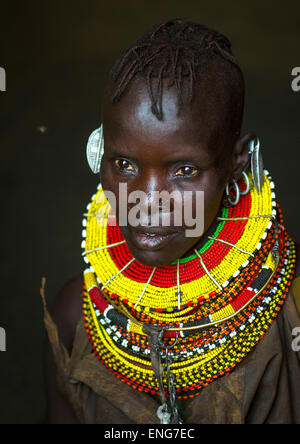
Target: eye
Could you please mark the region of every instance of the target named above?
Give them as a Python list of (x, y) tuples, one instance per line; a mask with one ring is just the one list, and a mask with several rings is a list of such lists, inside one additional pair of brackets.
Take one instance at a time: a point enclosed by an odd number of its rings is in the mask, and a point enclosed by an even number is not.
[(178, 176), (182, 177), (187, 176), (191, 177), (196, 176), (199, 170), (196, 168), (195, 167), (186, 165), (187, 166), (181, 167), (176, 171), (175, 175)]
[(114, 161), (114, 165), (119, 169), (122, 170), (130, 171), (134, 171), (134, 168), (132, 164), (128, 161), (124, 159), (117, 159)]

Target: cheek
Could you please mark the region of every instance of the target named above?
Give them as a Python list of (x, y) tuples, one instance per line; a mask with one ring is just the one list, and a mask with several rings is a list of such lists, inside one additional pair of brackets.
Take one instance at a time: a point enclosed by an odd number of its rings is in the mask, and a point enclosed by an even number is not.
[(119, 191), (119, 181), (115, 180), (114, 176), (110, 170), (109, 166), (107, 166), (105, 162), (102, 161), (100, 173), (100, 182), (102, 186), (105, 195), (114, 211), (118, 213)]
[(205, 224), (207, 228), (210, 224), (211, 224), (215, 217), (216, 217), (221, 205), (222, 205), (223, 196), (223, 192), (220, 192), (212, 198), (205, 203), (205, 210), (204, 208), (205, 214)]
[(104, 191), (107, 190), (115, 193), (118, 191), (119, 185), (118, 181), (117, 181), (109, 163), (103, 159), (101, 164), (100, 175), (100, 181), (102, 185)]
[(220, 207), (222, 204), (225, 187), (224, 180), (220, 181), (220, 175), (213, 176), (213, 180), (209, 181), (209, 185), (204, 190), (204, 199), (205, 223), (208, 227), (212, 221), (216, 216)]
[(216, 186), (208, 189), (204, 191), (205, 208), (209, 209), (207, 208), (213, 207), (217, 204), (220, 204), (224, 191), (225, 187)]

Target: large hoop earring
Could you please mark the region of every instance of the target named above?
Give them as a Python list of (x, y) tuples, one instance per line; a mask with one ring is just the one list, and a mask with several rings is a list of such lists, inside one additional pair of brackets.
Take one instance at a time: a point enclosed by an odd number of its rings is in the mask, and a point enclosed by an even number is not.
[(230, 195), (230, 185), (231, 184), (227, 183), (226, 188), (226, 193), (227, 201), (228, 201), (230, 205), (235, 206), (239, 201), (240, 196), (240, 192), (239, 187), (235, 179), (233, 178), (232, 180), (234, 188), (235, 188), (236, 195), (234, 200), (233, 201)]
[(240, 195), (245, 195), (249, 192), (250, 186), (249, 180), (248, 176), (244, 170), (242, 173), (242, 174), (244, 177), (246, 184), (246, 189), (244, 191), (240, 191)]
[(99, 174), (101, 166), (101, 162), (104, 152), (104, 146), (103, 127), (103, 123), (99, 128), (93, 131), (88, 140), (86, 151), (87, 159), (89, 165), (94, 174)]

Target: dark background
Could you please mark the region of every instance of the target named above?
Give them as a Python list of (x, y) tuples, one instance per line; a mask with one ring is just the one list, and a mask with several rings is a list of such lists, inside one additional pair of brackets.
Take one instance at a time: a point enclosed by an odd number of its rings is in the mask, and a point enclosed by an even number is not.
[[(42, 321), (42, 307), (39, 293), (40, 279), (44, 274), (47, 278), (46, 294), (50, 305), (62, 284), (83, 268), (81, 257), (81, 215), (97, 184), (97, 178), (90, 172), (85, 159), (85, 145), (90, 132), (100, 125), (101, 118), (101, 103), (106, 76), (111, 65), (121, 51), (153, 24), (179, 16), (194, 20), (214, 28), (228, 36), (245, 74), (247, 89), (244, 131), (255, 130), (261, 139), (265, 165), (271, 173), (277, 186), (277, 195), (284, 211), (287, 226), (292, 236), (299, 241), (298, 219), (300, 215), (299, 198), (299, 124), (300, 94), (291, 90), (291, 68), (300, 65), (300, 1), (226, 1), (155, 0), (144, 2), (140, 0), (106, 2), (102, 1), (28, 0), (0, 3), (0, 65), (7, 71), (7, 92), (0, 92), (0, 120), (2, 235), (2, 285), (0, 303), (0, 326), (7, 330), (7, 352), (0, 354), (0, 423), (40, 423), (44, 421), (45, 403), (42, 367), (42, 350), (45, 333)], [(40, 126), (48, 127), (44, 134), (39, 130)]]

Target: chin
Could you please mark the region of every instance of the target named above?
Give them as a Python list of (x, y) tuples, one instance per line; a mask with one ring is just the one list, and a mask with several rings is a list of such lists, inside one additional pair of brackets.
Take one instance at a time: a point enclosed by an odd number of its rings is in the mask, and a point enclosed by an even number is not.
[(126, 228), (122, 230), (129, 249), (135, 259), (142, 264), (153, 267), (166, 266), (175, 261), (183, 255), (192, 251), (191, 249), (199, 239), (195, 238), (191, 238), (187, 239), (182, 232), (176, 232), (172, 233), (167, 236), (158, 236), (150, 238), (146, 236), (133, 233)]
[(169, 265), (177, 258), (174, 258), (174, 251), (172, 255), (168, 252), (161, 250), (142, 250), (130, 245), (130, 242), (128, 242), (127, 245), (132, 254), (139, 263), (152, 267), (159, 266), (164, 266)]

